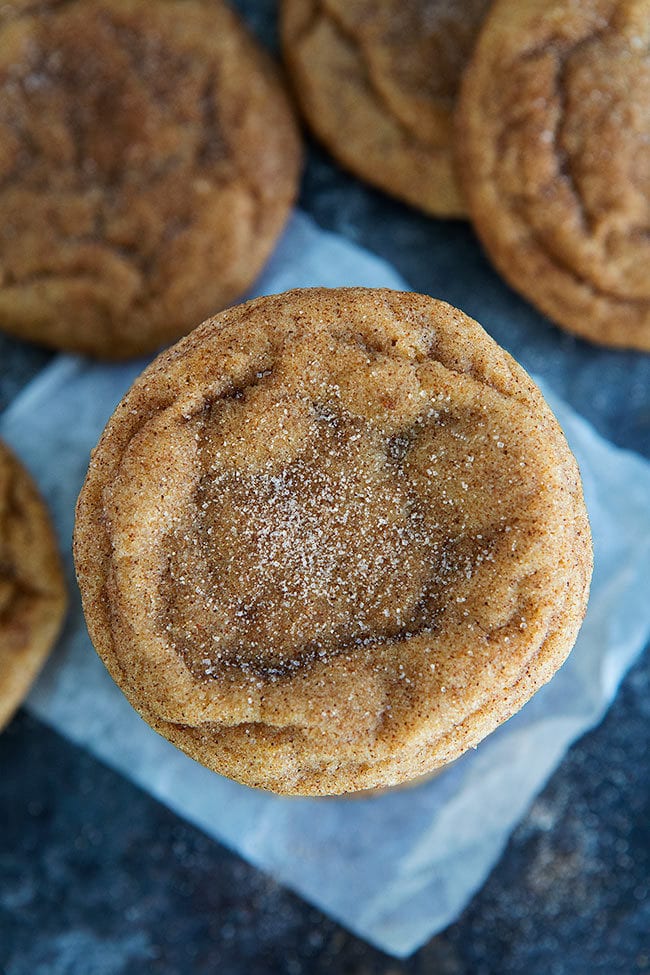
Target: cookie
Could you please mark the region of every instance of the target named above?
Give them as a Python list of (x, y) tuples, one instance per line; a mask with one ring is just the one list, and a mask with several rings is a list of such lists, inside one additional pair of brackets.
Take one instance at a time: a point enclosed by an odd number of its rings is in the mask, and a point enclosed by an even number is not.
[(650, 351), (650, 56), (650, 0), (522, 0), (496, 3), (485, 24), (465, 78), (457, 118), (458, 157), (464, 193), (474, 225), (491, 259), (510, 284), (564, 329), (601, 344)]
[(453, 111), (460, 78), (490, 0), (471, 0), (455, 5), (442, 0), (282, 0), (282, 34), (285, 57), (299, 102), (310, 126), (337, 159), (359, 177), (432, 215), (447, 217), (463, 217), (466, 210), (457, 184), (453, 154)]
[(287, 794), (339, 794), (407, 782), (453, 760), (517, 710), (559, 667), (573, 644), (584, 613), (591, 570), (590, 534), (577, 467), (554, 417), (530, 378), (474, 321), (442, 302), (418, 295), (367, 289), (307, 289), (259, 299), (226, 311), (194, 331), (145, 370), (112, 416), (95, 451), (76, 512), (75, 559), (90, 636), (113, 677), (145, 720), (196, 760), (243, 783)]
[(50, 520), (44, 504), (27, 472), (0, 440), (0, 729), (6, 725), (24, 698), (52, 647), (61, 627), (66, 607), (66, 596), (61, 565)]
[(301, 151), (292, 109), (270, 61), (222, 0), (45, 0), (0, 6), (0, 328), (20, 338), (112, 360), (148, 352), (173, 341), (245, 292), (262, 268), (284, 224), (297, 192)]

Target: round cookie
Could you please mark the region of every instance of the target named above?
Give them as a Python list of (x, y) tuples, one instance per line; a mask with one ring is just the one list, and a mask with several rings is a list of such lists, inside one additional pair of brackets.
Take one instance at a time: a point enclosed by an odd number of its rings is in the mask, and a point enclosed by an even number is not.
[(457, 117), (457, 146), (462, 184), (472, 219), (489, 256), (509, 283), (565, 329), (604, 345), (650, 350), (650, 37), (650, 0), (524, 0), (495, 3), (485, 24), (464, 81)]
[(590, 535), (578, 470), (556, 421), (530, 378), (476, 323), (445, 303), (409, 293), (362, 289), (306, 289), (256, 300), (226, 311), (198, 328), (145, 370), (112, 416), (95, 451), (76, 511), (75, 560), (90, 636), (113, 677), (146, 721), (195, 759), (241, 782), (287, 794), (338, 794), (406, 782), (452, 760), (517, 710), (560, 666), (573, 644), (585, 611), (591, 568)]
[(5, 726), (26, 695), (55, 641), (61, 627), (66, 607), (66, 596), (61, 565), (48, 513), (29, 475), (0, 440), (0, 728)]
[(281, 11), (284, 53), (299, 101), (310, 125), (336, 158), (359, 177), (435, 216), (464, 217), (465, 208), (456, 180), (453, 152), (453, 111), (460, 78), (490, 0), (471, 0), (455, 5), (442, 0), (283, 0)]
[(113, 360), (151, 351), (174, 340), (245, 292), (264, 264), (284, 224), (298, 189), (301, 149), (292, 109), (271, 62), (221, 0), (45, 0), (0, 6), (0, 329), (25, 339)]

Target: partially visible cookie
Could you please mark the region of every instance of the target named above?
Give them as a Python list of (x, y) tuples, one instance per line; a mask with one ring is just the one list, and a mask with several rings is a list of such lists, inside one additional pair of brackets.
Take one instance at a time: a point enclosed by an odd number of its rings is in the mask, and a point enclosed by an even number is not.
[(75, 559), (89, 633), (110, 672), (136, 709), (154, 728), (204, 765), (248, 784), (290, 794), (337, 794), (409, 782), (453, 760), (516, 711), (561, 665), (573, 644), (586, 608), (591, 570), (591, 539), (577, 465), (550, 410), (526, 373), (473, 321), (447, 304), (411, 293), (356, 288), (298, 290), (232, 307), (194, 331), (145, 370), (114, 413), (98, 443), (77, 508)]
[(20, 463), (0, 440), (0, 728), (4, 727), (24, 698), (53, 645), (62, 624), (66, 605), (66, 596), (61, 565), (48, 513), (30, 477)]
[(588, 339), (609, 345), (650, 351), (650, 0), (499, 0), (489, 14), (465, 78), (457, 118), (458, 157), (464, 192), (475, 228), (496, 266), (511, 284), (561, 326)]
[(433, 215), (449, 217), (464, 216), (465, 208), (456, 180), (453, 153), (452, 118), (459, 81), (490, 0), (469, 0), (454, 5), (447, 0), (282, 0), (282, 35), (285, 55), (298, 99), (309, 124), (337, 159), (359, 177)]
[(222, 0), (44, 0), (0, 4), (0, 330), (51, 346), (107, 358), (121, 358), (151, 351), (174, 340), (245, 292), (262, 268), (284, 224), (298, 189), (301, 149), (292, 110), (273, 65)]

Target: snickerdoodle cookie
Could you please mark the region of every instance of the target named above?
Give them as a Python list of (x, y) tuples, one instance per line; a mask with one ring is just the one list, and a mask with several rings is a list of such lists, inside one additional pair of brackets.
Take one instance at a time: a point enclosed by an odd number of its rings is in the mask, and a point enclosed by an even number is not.
[(495, 4), (484, 26), (464, 82), (457, 119), (458, 153), (463, 187), (473, 221), (488, 252), (500, 272), (518, 290), (565, 329), (606, 345), (650, 350), (650, 12), (650, 0), (509, 0)]
[(149, 351), (173, 341), (243, 293), (258, 274), (283, 226), (296, 192), (301, 158), (297, 129), (289, 102), (269, 60), (222, 0), (42, 0), (0, 4), (0, 328), (17, 336), (56, 347), (108, 358), (121, 358)]
[(4, 727), (20, 704), (50, 651), (61, 627), (66, 605), (66, 596), (61, 567), (55, 540), (47, 511), (29, 475), (0, 440), (0, 728)]
[(452, 760), (512, 714), (554, 673), (571, 649), (584, 614), (591, 570), (590, 534), (577, 467), (556, 421), (530, 377), (473, 321), (447, 304), (414, 294), (362, 289), (313, 289), (254, 300), (209, 320), (147, 368), (112, 416), (95, 452), (78, 506), (75, 540), (76, 565), (90, 634), (109, 671), (139, 712), (153, 727), (203, 764), (242, 782), (289, 794), (334, 794), (405, 782)]
[(452, 116), (460, 78), (490, 0), (474, 0), (453, 4), (446, 0), (283, 0), (282, 11), (283, 46), (298, 100), (311, 127), (339, 161), (363, 179), (436, 216), (462, 216), (466, 211), (456, 181), (453, 157)]

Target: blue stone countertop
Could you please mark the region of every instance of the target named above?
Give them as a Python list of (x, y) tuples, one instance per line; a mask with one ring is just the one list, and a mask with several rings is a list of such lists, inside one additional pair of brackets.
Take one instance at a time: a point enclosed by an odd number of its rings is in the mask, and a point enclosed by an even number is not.
[[(511, 839), (499, 865), (458, 921), (405, 962), (397, 962), (373, 949), (188, 824), (102, 764), (21, 711), (0, 739), (0, 975), (215, 975), (267, 975), (275, 972), (290, 975), (399, 975), (608, 975), (650, 972), (650, 656), (646, 653), (627, 677), (603, 724), (576, 744)], [(650, 457), (650, 356), (596, 348), (564, 334), (511, 292), (491, 269), (467, 224), (431, 220), (368, 188), (338, 169), (317, 147), (310, 146), (300, 205), (324, 227), (339, 232), (390, 260), (415, 290), (447, 299), (478, 319), (524, 366), (545, 379), (609, 440)], [(49, 362), (48, 352), (0, 337), (0, 410)], [(276, 49), (275, 0), (248, 0), (237, 4), (263, 41)]]

